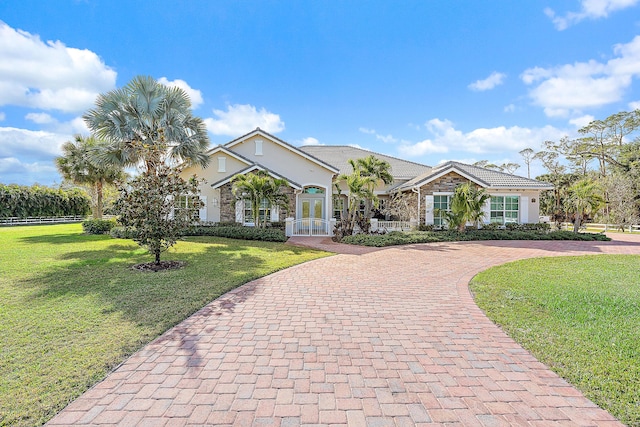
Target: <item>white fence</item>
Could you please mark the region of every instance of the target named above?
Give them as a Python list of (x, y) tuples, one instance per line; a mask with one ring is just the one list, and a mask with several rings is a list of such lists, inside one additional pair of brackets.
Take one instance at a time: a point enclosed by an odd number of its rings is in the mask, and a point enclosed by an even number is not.
[(286, 236), (328, 236), (332, 235), (333, 227), (335, 223), (335, 220), (316, 219), (312, 218), (306, 218), (295, 220), (292, 218), (286, 218)]
[[(625, 226), (613, 224), (587, 223), (581, 225), (580, 229), (585, 231), (592, 232), (633, 232), (640, 232), (640, 225), (633, 225)], [(569, 230), (573, 230), (574, 224), (572, 223), (562, 223), (562, 229)]]
[(4, 218), (0, 218), (0, 225), (22, 225), (43, 224), (64, 223), (68, 223), (79, 222), (83, 221), (87, 217), (81, 216), (63, 216), (61, 217), (32, 217), (22, 218), (14, 217)]

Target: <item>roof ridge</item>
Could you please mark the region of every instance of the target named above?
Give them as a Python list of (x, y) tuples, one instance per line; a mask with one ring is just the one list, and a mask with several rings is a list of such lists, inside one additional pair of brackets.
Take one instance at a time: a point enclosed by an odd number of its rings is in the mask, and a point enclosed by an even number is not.
[(432, 168), (434, 167), (424, 164), (409, 160), (404, 159), (394, 156), (360, 147), (354, 147), (350, 145), (346, 145), (342, 144), (338, 145), (331, 145), (333, 144), (326, 145), (313, 144), (299, 147), (301, 149), (308, 147), (342, 147), (365, 151), (369, 152), (369, 153), (381, 155), (401, 161), (414, 164), (420, 166)]

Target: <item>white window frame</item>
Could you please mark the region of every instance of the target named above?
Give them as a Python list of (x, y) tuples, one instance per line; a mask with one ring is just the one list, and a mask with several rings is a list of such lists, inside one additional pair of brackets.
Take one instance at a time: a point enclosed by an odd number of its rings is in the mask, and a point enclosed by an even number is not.
[[(489, 223), (496, 223), (501, 225), (505, 225), (508, 223), (520, 223), (521, 214), (520, 210), (522, 203), (522, 198), (520, 194), (491, 194), (491, 198), (489, 201)], [(516, 198), (518, 206), (517, 209), (507, 209), (507, 198), (510, 197)], [(493, 198), (502, 198), (502, 210), (493, 209)], [(501, 212), (502, 214), (501, 221), (494, 220), (492, 213)], [(507, 219), (507, 212), (512, 213), (516, 212), (516, 216), (515, 221), (511, 216)]]
[(226, 157), (222, 156), (218, 157), (218, 171), (219, 173), (223, 173), (226, 172)]
[(263, 140), (255, 140), (255, 155), (258, 156), (262, 156), (263, 154)]
[[(441, 227), (446, 225), (446, 221), (442, 216), (437, 214), (436, 210), (439, 209), (436, 205), (436, 197), (440, 197), (445, 196), (447, 197), (447, 208), (443, 211), (450, 212), (451, 208), (451, 199), (454, 193), (452, 192), (433, 192), (433, 224)], [(441, 222), (440, 224), (437, 224), (437, 220)]]

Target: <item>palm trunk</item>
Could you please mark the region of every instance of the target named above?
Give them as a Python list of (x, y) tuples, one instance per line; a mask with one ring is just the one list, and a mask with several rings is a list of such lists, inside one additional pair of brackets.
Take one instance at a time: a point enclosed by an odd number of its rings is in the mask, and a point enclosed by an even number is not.
[(574, 221), (574, 233), (578, 233), (581, 222), (581, 214), (577, 213), (576, 212), (576, 217)]

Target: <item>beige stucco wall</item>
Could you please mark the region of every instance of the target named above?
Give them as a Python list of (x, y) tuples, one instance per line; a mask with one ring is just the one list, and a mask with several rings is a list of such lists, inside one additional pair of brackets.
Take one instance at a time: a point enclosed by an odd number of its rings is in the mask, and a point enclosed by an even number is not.
[[(310, 185), (318, 185), (330, 189), (333, 172), (330, 171), (314, 162), (303, 157), (299, 154), (270, 140), (260, 135), (256, 135), (229, 148), (254, 162), (266, 167), (279, 174), (303, 186)], [(263, 140), (263, 155), (256, 155), (255, 140)]]

